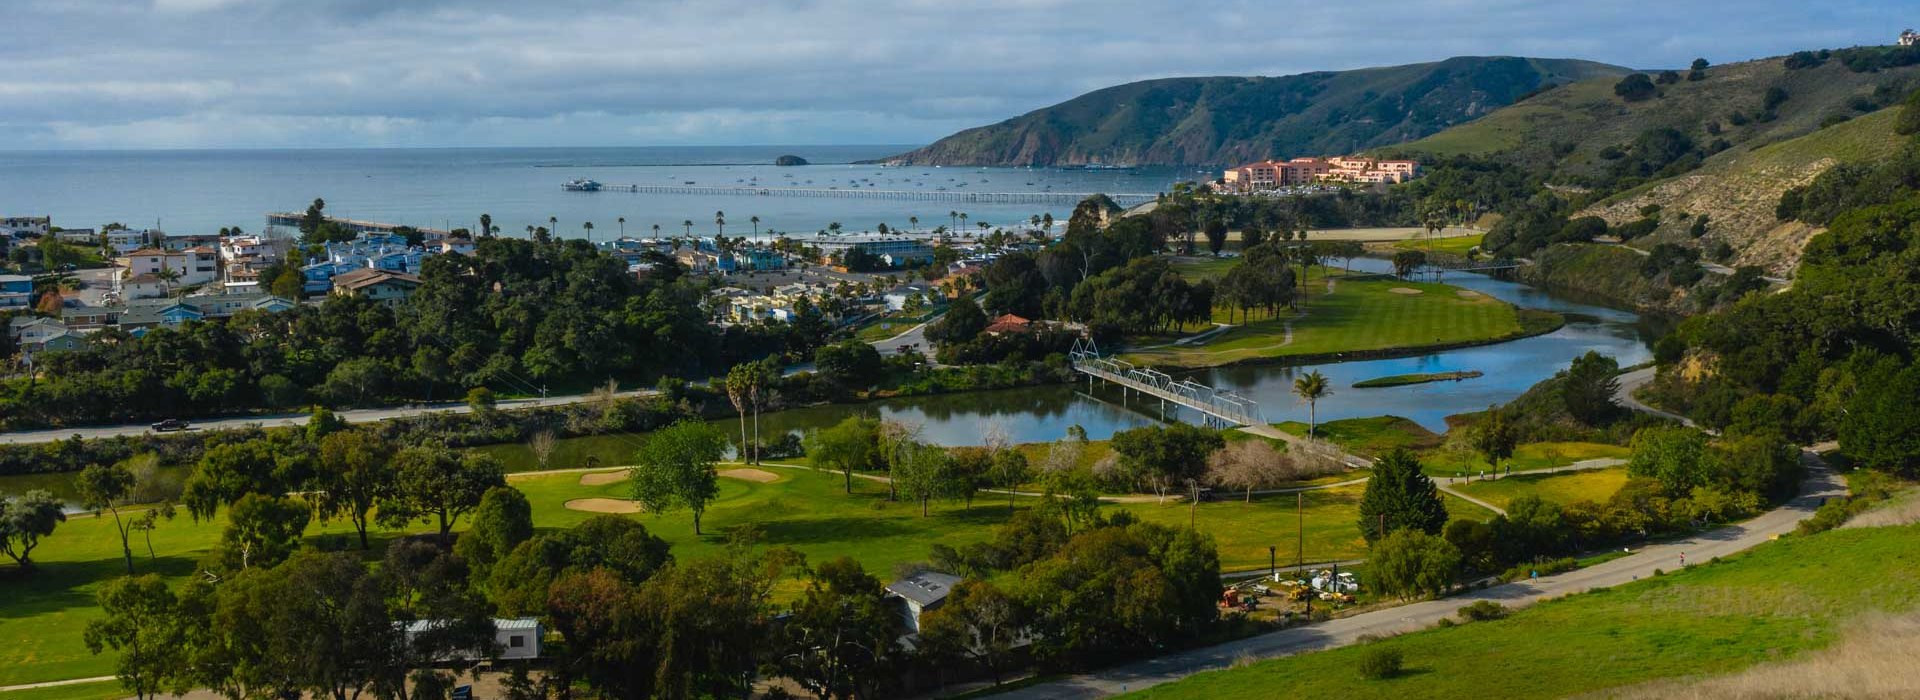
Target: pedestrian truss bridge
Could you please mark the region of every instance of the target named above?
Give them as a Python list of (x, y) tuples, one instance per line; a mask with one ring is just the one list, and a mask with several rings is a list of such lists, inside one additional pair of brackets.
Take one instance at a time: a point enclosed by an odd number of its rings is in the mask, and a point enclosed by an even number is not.
[(1176, 380), (1166, 373), (1113, 358), (1103, 358), (1092, 340), (1084, 339), (1075, 342), (1069, 354), (1069, 360), (1074, 370), (1088, 376), (1089, 386), (1096, 379), (1119, 385), (1123, 388), (1192, 409), (1202, 414), (1210, 425), (1233, 426), (1266, 426), (1257, 402), (1227, 390), (1221, 390), (1187, 379)]

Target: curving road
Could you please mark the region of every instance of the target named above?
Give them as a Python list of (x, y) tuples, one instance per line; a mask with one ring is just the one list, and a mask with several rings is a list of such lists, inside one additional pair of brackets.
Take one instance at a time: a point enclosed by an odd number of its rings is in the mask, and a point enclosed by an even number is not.
[[(125, 424), (0, 433), (0, 443), (21, 444), (50, 442), (78, 436), (90, 439), (151, 433), (150, 424)], [(382, 408), (338, 411), (336, 416), (353, 423), (386, 420), (435, 413), (470, 413), (471, 409), (463, 401)], [(191, 420), (191, 430), (235, 429), (253, 426), (266, 427), (291, 427), (304, 426), (310, 417), (304, 413), (291, 413)], [(499, 410), (517, 410), (587, 402), (597, 399), (593, 394), (551, 396), (543, 399), (525, 399), (501, 401), (497, 404)], [(625, 398), (653, 395), (657, 392), (649, 389), (617, 393), (616, 397)]]

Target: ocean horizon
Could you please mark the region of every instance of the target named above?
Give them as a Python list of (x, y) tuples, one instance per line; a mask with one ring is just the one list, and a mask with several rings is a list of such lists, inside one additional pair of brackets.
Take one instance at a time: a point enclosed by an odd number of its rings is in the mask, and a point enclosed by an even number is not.
[[(716, 212), (726, 212), (728, 236), (753, 232), (752, 217), (760, 217), (759, 232), (811, 233), (838, 222), (847, 231), (871, 230), (877, 226), (926, 229), (958, 223), (957, 213), (967, 213), (965, 229), (977, 231), (979, 222), (1003, 226), (1047, 214), (1064, 220), (1072, 204), (996, 204), (906, 200), (562, 191), (561, 184), (578, 177), (610, 184), (966, 192), (1153, 193), (1193, 174), (1169, 168), (1099, 171), (1044, 168), (888, 167), (855, 164), (907, 152), (915, 145), (829, 145), (590, 147), (324, 148), (0, 151), (0, 216), (51, 216), (56, 227), (85, 228), (117, 223), (181, 234), (208, 233), (232, 226), (259, 233), (269, 212), (302, 210), (315, 198), (325, 198), (330, 215), (432, 228), (477, 228), (480, 214), (490, 214), (503, 235), (524, 235), (527, 226), (550, 226), (561, 236), (585, 237), (585, 222), (593, 222), (595, 239), (626, 235), (685, 233), (713, 234)], [(808, 159), (807, 166), (774, 166), (773, 160), (785, 154)]]

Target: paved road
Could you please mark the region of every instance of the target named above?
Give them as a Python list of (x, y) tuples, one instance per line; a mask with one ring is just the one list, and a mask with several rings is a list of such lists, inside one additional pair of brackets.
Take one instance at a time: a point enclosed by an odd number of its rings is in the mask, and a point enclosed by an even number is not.
[(1680, 566), (1683, 553), (1689, 562), (1702, 562), (1744, 551), (1794, 529), (1798, 522), (1810, 516), (1825, 498), (1844, 494), (1844, 489), (1810, 451), (1802, 453), (1810, 468), (1800, 496), (1788, 504), (1742, 524), (1720, 528), (1680, 541), (1651, 545), (1627, 557), (1534, 581), (1505, 584), (1458, 596), (1385, 609), (1138, 662), (1103, 671), (1073, 676), (995, 696), (1023, 700), (1045, 700), (1098, 698), (1170, 682), (1198, 672), (1226, 668), (1243, 658), (1270, 658), (1354, 644), (1363, 635), (1387, 636), (1426, 628), (1474, 601), (1487, 600), (1518, 608), (1548, 598), (1627, 583), (1652, 576), (1655, 569), (1674, 570)]
[(933, 357), (933, 348), (923, 335), (927, 325), (938, 320), (942, 316), (937, 316), (924, 323), (920, 324), (894, 337), (888, 339), (869, 343), (883, 356), (890, 356), (898, 354), (904, 349), (910, 347), (915, 347), (929, 358)]
[(1690, 427), (1698, 427), (1688, 418), (1652, 407), (1638, 400), (1632, 394), (1639, 388), (1651, 382), (1656, 377), (1656, 368), (1651, 366), (1621, 374), (1618, 378), (1618, 388), (1615, 395), (1616, 402), (1628, 409), (1659, 416), (1678, 421)]
[[(78, 435), (89, 439), (150, 433), (149, 424), (127, 424), (127, 425), (80, 427), (47, 430), (0, 433), (0, 443), (20, 444), (49, 442), (69, 438)], [(449, 402), (374, 409), (360, 409), (337, 412), (338, 416), (350, 422), (378, 421), (434, 413), (468, 413), (472, 410), (464, 403)], [(252, 426), (269, 427), (305, 426), (308, 414), (289, 414), (256, 415), (198, 420), (192, 421), (192, 430), (234, 429)], [(592, 393), (532, 399), (500, 401), (497, 407), (501, 410), (514, 410), (581, 403), (596, 399)], [(617, 397), (624, 398), (652, 395), (654, 390), (620, 392)]]

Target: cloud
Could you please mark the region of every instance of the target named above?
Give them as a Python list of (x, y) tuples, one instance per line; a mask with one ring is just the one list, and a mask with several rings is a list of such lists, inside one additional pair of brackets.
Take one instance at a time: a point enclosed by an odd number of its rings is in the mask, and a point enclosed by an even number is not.
[(1730, 14), (1722, 3), (1697, 0), (1641, 0), (1583, 4), (1530, 0), (1406, 0), (1392, 4), (1229, 0), (1193, 5), (1137, 0), (903, 0), (882, 5), (868, 0), (404, 0), (7, 0), (0, 4), (0, 25), (37, 41), (0, 43), (0, 148), (205, 145), (463, 145), (922, 142), (964, 126), (993, 122), (1107, 85), (1169, 75), (1278, 74), (1424, 61), (1465, 54), (1506, 54), (1587, 58), (1642, 67), (1682, 65), (1701, 54), (1718, 63), (1809, 48), (1886, 41), (1904, 20), (1892, 0), (1813, 6), (1797, 0), (1750, 0)]

